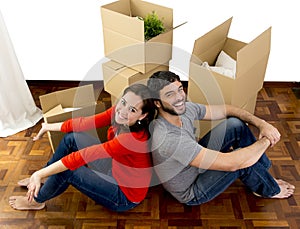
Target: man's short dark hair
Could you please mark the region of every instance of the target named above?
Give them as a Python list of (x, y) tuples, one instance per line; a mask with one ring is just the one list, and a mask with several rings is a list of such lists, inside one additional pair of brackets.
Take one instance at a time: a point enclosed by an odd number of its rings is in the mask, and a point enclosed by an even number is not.
[(176, 74), (170, 71), (156, 71), (148, 80), (147, 85), (151, 91), (152, 93), (153, 99), (159, 100), (160, 99), (159, 92), (166, 86), (172, 83), (177, 81), (180, 82), (180, 77)]

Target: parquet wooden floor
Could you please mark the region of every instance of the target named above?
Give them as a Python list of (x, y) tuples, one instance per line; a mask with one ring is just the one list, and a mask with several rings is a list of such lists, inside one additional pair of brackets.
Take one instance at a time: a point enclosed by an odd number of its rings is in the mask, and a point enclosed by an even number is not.
[[(283, 84), (275, 83), (270, 85), (265, 84), (263, 89), (259, 92), (255, 113), (276, 126), (282, 134), (282, 140), (273, 148), (266, 151), (273, 163), (271, 171), (274, 176), (282, 178), (296, 185), (296, 193), (288, 199), (280, 200), (258, 198), (247, 191), (238, 180), (222, 194), (210, 202), (199, 206), (191, 207), (184, 206), (175, 200), (159, 185), (151, 188), (146, 198), (136, 209), (123, 213), (114, 213), (96, 204), (78, 191), (71, 187), (62, 195), (47, 202), (46, 208), (40, 211), (13, 211), (8, 204), (8, 197), (12, 195), (25, 195), (26, 189), (17, 186), (17, 181), (28, 176), (38, 169), (42, 167), (52, 154), (46, 134), (43, 139), (33, 143), (32, 138), (40, 128), (41, 122), (29, 129), (9, 137), (0, 139), (0, 229), (26, 228), (33, 229), (37, 228), (65, 229), (120, 228), (136, 229), (161, 228), (173, 229), (177, 228), (218, 229), (233, 228), (237, 229), (242, 228), (285, 228), (300, 229), (300, 100), (292, 88), (296, 84)], [(47, 82), (28, 82), (31, 91), (38, 106), (39, 102), (38, 96), (54, 91), (76, 86), (76, 83), (66, 82)], [(109, 104), (109, 95), (103, 91), (98, 98)]]

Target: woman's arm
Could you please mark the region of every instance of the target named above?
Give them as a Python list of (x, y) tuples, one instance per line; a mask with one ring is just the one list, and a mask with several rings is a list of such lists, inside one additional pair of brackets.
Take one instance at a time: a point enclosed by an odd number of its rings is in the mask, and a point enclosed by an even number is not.
[(30, 202), (32, 201), (34, 196), (36, 197), (37, 196), (41, 186), (41, 181), (42, 179), (50, 176), (64, 171), (68, 169), (62, 162), (61, 160), (58, 161), (33, 173), (31, 177), (30, 178), (30, 182), (28, 186), (27, 185), (28, 191), (28, 199)]
[(59, 123), (42, 123), (42, 127), (39, 131), (37, 135), (33, 138), (33, 141), (36, 141), (42, 138), (43, 135), (48, 131), (60, 131), (61, 129), (61, 127), (63, 123), (61, 122)]

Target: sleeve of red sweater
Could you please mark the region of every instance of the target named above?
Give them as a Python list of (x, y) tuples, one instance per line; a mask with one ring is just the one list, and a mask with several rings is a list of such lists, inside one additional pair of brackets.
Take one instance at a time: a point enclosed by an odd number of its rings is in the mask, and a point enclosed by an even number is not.
[(72, 119), (70, 119), (64, 122), (61, 127), (61, 132), (66, 132), (64, 133), (71, 132), (79, 132), (88, 130), (102, 127), (110, 125), (114, 114), (114, 107), (112, 107), (107, 110), (98, 114), (92, 116), (86, 117), (80, 117)]
[(72, 153), (62, 158), (62, 162), (69, 170), (74, 170), (88, 163), (98, 159), (110, 157), (114, 158), (118, 158), (123, 154), (131, 154), (133, 151), (138, 152), (145, 152), (144, 144), (143, 141), (139, 141), (142, 139), (136, 139), (136, 135), (131, 133), (124, 133), (113, 139), (109, 141), (105, 142), (101, 144), (91, 146), (78, 151)]

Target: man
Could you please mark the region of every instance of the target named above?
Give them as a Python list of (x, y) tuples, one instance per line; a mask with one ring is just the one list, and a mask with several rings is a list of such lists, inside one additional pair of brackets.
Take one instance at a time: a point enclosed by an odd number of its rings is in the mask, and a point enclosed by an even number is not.
[[(160, 71), (153, 74), (149, 79), (147, 84), (152, 92), (158, 112), (158, 118), (153, 122), (152, 147), (153, 161), (155, 170), (165, 189), (169, 192), (179, 201), (188, 205), (197, 205), (207, 202), (221, 193), (238, 178), (256, 195), (267, 198), (287, 198), (293, 194), (295, 187), (287, 182), (282, 180), (274, 179), (268, 171), (271, 163), (264, 153), (267, 148), (276, 144), (280, 139), (280, 134), (276, 128), (248, 112), (230, 105), (202, 105), (186, 101), (186, 95), (178, 75), (169, 71)], [(197, 143), (195, 136), (194, 120), (216, 120), (226, 118), (226, 120), (212, 130)], [(260, 132), (259, 140), (256, 140), (246, 123), (256, 126)]]

